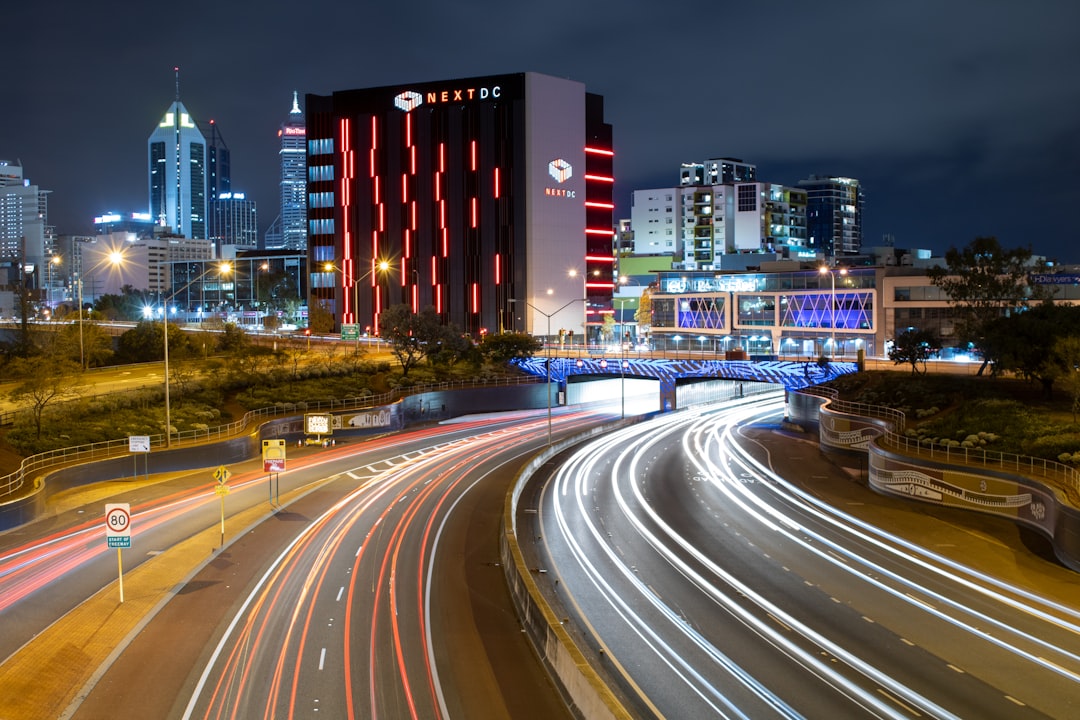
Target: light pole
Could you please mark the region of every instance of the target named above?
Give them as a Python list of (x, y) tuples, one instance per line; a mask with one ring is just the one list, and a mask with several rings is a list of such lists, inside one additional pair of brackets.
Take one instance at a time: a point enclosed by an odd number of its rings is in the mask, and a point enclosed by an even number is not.
[(53, 255), (50, 258), (47, 268), (47, 278), (46, 301), (46, 305), (51, 309), (53, 306), (53, 266), (61, 264), (62, 258), (58, 255)]
[[(552, 441), (552, 409), (550, 351), (546, 359), (547, 391), (547, 411), (548, 433), (548, 444), (550, 445)], [(547, 319), (547, 337), (550, 337), (551, 331), (551, 318), (572, 304), (579, 301), (584, 301), (580, 297), (569, 301), (555, 311), (549, 314), (530, 303), (526, 301), (526, 304), (531, 308), (542, 315)]]
[[(84, 343), (83, 316), (84, 312), (83, 303), (83, 292), (82, 294), (83, 283), (81, 274), (77, 272), (78, 280), (78, 296), (80, 359), (80, 365), (82, 370), (86, 371), (86, 357)], [(114, 267), (118, 267), (123, 263), (124, 257), (123, 253), (118, 250), (112, 250), (107, 256), (92, 267), (90, 271), (92, 273), (104, 263), (109, 263)]]
[(672, 339), (674, 340), (675, 344), (675, 359), (678, 360), (679, 356), (679, 344), (683, 338), (679, 335), (675, 335)]
[[(214, 270), (215, 268), (208, 268), (181, 288), (173, 293), (170, 297), (165, 300), (163, 310), (164, 362), (163, 366), (165, 399), (165, 442), (166, 448), (171, 447), (171, 419), (170, 396), (169, 363), (168, 321), (169, 307), (169, 301)], [(231, 270), (231, 265), (227, 262), (223, 262), (216, 268), (220, 275), (228, 274)]]
[(847, 268), (841, 268), (835, 271), (827, 266), (821, 266), (819, 269), (819, 274), (829, 274), (831, 283), (830, 306), (831, 343), (830, 352), (830, 359), (835, 358), (836, 336), (835, 328), (836, 312), (836, 292), (835, 279), (837, 271), (842, 277), (847, 274)]
[[(358, 311), (359, 287), (359, 278), (352, 277), (354, 306), (353, 304), (354, 323), (356, 328), (355, 339), (355, 354), (359, 355), (359, 342), (360, 332)], [(337, 271), (341, 273), (345, 282), (350, 279), (348, 275), (343, 269), (337, 267), (332, 263), (328, 262), (323, 265), (324, 271), (329, 272)], [(341, 318), (344, 319), (344, 314)]]

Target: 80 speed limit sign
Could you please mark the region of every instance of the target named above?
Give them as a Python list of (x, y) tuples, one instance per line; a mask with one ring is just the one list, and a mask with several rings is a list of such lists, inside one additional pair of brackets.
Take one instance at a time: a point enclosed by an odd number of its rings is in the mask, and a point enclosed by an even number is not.
[(105, 508), (105, 514), (106, 534), (108, 547), (126, 548), (131, 546), (131, 520), (129, 504), (107, 504)]

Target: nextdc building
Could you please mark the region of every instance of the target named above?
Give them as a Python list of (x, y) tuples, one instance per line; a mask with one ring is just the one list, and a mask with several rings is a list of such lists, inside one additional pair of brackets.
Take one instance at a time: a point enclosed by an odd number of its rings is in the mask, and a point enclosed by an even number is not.
[(360, 332), (378, 332), (380, 312), (391, 305), (406, 303), (416, 311), (432, 306), (444, 320), (475, 336), (506, 329), (545, 335), (564, 330), (593, 337), (610, 309), (613, 286), (613, 155), (611, 126), (604, 122), (602, 96), (586, 92), (582, 83), (531, 73), (524, 73), (335, 92), (329, 96), (306, 96), (307, 133), (308, 248), (312, 301), (330, 308), (338, 325), (358, 325)]

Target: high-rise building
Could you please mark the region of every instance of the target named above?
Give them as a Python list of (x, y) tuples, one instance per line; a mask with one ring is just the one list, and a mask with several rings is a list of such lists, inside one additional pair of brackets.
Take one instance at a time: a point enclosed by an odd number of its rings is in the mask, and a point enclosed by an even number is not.
[(175, 98), (148, 139), (149, 211), (156, 224), (189, 238), (205, 239), (207, 235), (207, 144), (195, 121), (179, 98), (179, 80)]
[(745, 253), (774, 253), (786, 256), (804, 251), (806, 244), (806, 191), (773, 183), (731, 181), (717, 184), (685, 185), (677, 187), (634, 191), (632, 195), (631, 225), (635, 255), (671, 255), (676, 266), (685, 270), (726, 268), (724, 256)]
[(310, 302), (326, 305), (338, 321), (378, 330), (379, 314), (389, 305), (406, 303), (416, 311), (432, 306), (440, 318), (475, 336), (510, 327), (540, 335), (571, 329), (578, 337), (598, 329), (612, 312), (613, 269), (612, 128), (604, 121), (602, 96), (586, 92), (584, 84), (532, 72), (336, 92), (330, 96), (307, 95), (308, 183), (308, 263), (311, 274)]
[(266, 238), (266, 249), (304, 250), (307, 246), (307, 184), (305, 175), (307, 158), (305, 118), (298, 101), (298, 95), (294, 91), (293, 104), (288, 117), (279, 128), (281, 172), (281, 214), (274, 233), (268, 232)]
[(42, 190), (25, 179), (21, 164), (0, 160), (0, 259), (14, 259), (33, 265), (45, 262), (53, 234), (53, 229), (47, 225), (47, 196), (50, 191)]
[(207, 122), (197, 122), (198, 127), (203, 136), (206, 143), (207, 201), (211, 202), (222, 194), (231, 192), (231, 166), (230, 153), (216, 122), (212, 119)]
[(861, 247), (862, 210), (864, 199), (862, 186), (857, 179), (844, 177), (811, 175), (808, 179), (799, 181), (798, 185), (807, 192), (807, 241), (808, 247), (830, 259), (859, 252)]
[(225, 192), (209, 202), (209, 239), (213, 241), (220, 257), (223, 246), (234, 246), (238, 249), (254, 249), (258, 247), (258, 230), (256, 204), (254, 200), (247, 199), (245, 193), (235, 192)]
[(680, 172), (680, 185), (710, 185), (727, 184), (739, 182), (752, 182), (756, 180), (756, 166), (735, 158), (708, 159), (705, 163), (683, 163)]

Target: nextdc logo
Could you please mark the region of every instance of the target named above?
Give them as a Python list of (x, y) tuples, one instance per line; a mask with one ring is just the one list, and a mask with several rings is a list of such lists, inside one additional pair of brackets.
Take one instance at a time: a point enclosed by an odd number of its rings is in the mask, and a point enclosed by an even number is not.
[(394, 99), (394, 103), (395, 107), (405, 112), (409, 112), (419, 106), (423, 101), (423, 96), (414, 91), (408, 91), (398, 94)]
[(573, 169), (570, 163), (561, 158), (550, 161), (548, 167), (548, 174), (559, 183), (563, 183), (571, 178)]

